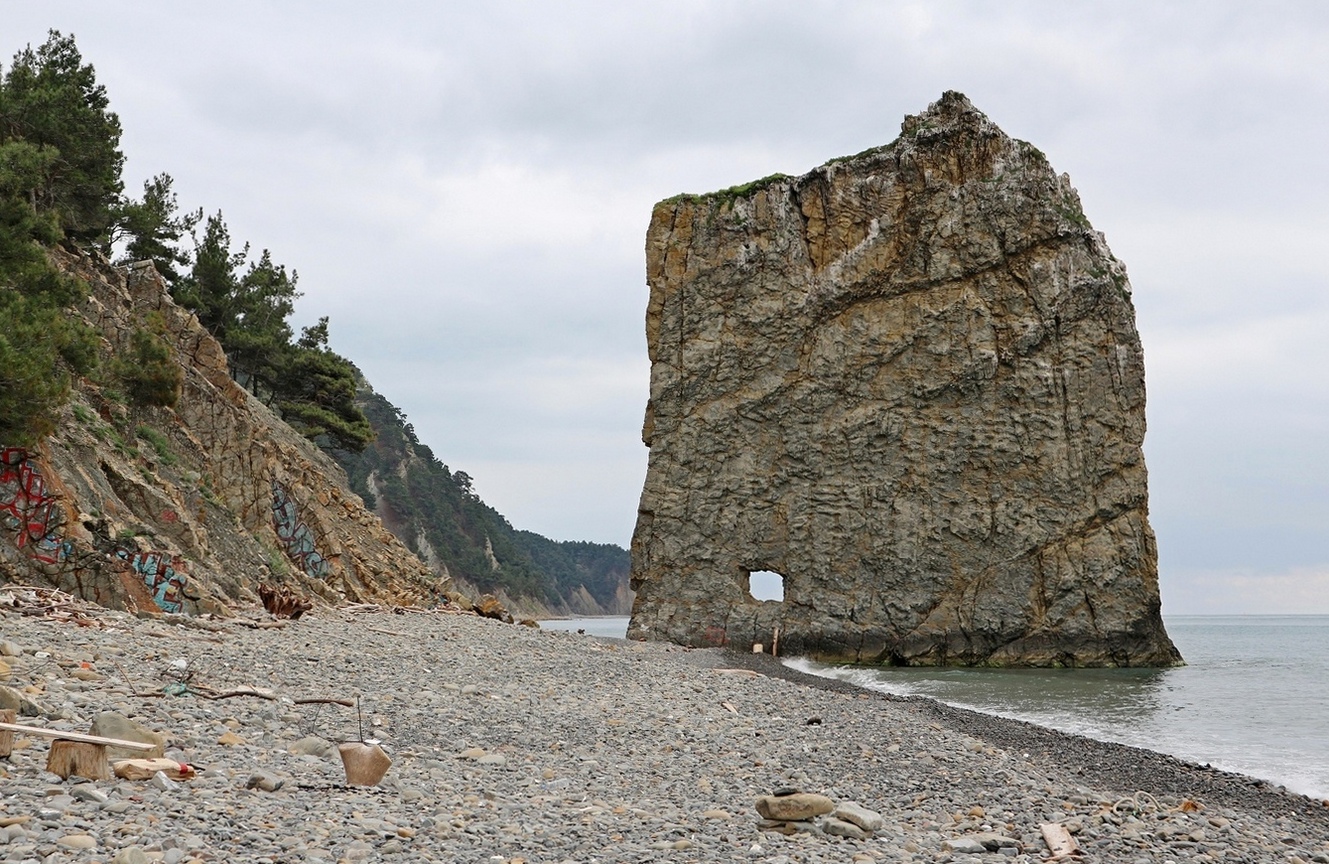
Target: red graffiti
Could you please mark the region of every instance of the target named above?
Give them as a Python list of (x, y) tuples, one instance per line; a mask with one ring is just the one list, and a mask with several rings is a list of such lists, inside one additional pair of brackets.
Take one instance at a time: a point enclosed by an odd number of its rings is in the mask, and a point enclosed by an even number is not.
[(179, 516), (177, 512), (168, 508), (160, 514), (161, 521), (167, 523), (175, 523), (179, 521)]
[(47, 495), (43, 475), (23, 448), (4, 448), (0, 453), (0, 526), (14, 533), (16, 545), (37, 561), (48, 564), (59, 564), (69, 553), (71, 546), (56, 533), (63, 522), (63, 513), (54, 496)]

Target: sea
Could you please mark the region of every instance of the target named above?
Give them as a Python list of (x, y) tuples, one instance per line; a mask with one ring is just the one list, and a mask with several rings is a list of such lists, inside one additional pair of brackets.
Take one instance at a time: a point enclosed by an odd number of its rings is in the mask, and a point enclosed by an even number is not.
[[(872, 668), (829, 665), (799, 658), (785, 658), (786, 665), (815, 675), (838, 678), (867, 689), (902, 695), (920, 695), (985, 713), (1022, 720), (1095, 739), (1123, 743), (1267, 780), (1311, 797), (1329, 801), (1329, 616), (1171, 616), (1164, 616), (1167, 630), (1188, 664), (1174, 669), (1072, 669)], [(588, 635), (622, 638), (626, 634), (627, 617), (541, 621), (544, 629), (583, 630)]]

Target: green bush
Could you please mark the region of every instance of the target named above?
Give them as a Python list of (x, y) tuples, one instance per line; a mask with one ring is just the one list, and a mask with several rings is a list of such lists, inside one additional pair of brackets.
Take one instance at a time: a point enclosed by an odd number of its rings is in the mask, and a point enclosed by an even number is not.
[(163, 338), (150, 330), (140, 328), (133, 331), (128, 357), (117, 357), (112, 363), (114, 374), (122, 382), (129, 397), (134, 403), (145, 406), (174, 407), (182, 392), (184, 375), (171, 347)]

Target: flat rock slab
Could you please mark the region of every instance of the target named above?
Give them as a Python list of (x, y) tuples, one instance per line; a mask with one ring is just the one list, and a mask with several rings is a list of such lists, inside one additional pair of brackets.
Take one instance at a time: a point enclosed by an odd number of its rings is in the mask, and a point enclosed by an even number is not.
[(813, 819), (818, 816), (831, 813), (835, 806), (834, 802), (826, 796), (814, 793), (796, 793), (791, 795), (775, 796), (771, 795), (761, 796), (756, 800), (756, 809), (764, 819), (779, 821), (800, 821)]

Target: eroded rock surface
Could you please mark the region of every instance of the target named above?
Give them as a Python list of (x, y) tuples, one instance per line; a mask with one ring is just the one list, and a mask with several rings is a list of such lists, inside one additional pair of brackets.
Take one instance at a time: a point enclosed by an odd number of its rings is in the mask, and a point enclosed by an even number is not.
[[(1034, 146), (1008, 137), (958, 93), (949, 92), (921, 115), (908, 117), (894, 143), (822, 166), (797, 179), (779, 176), (705, 196), (680, 196), (655, 206), (647, 238), (651, 393), (643, 434), (651, 455), (632, 549), (635, 606), (628, 636), (699, 645), (766, 643), (779, 628), (780, 652), (837, 660), (898, 664), (1167, 665), (1180, 661), (1160, 622), (1155, 539), (1147, 519), (1144, 365), (1125, 269), (1083, 215), (1077, 193)], [(747, 591), (750, 571), (782, 573), (785, 600), (758, 602)]]

